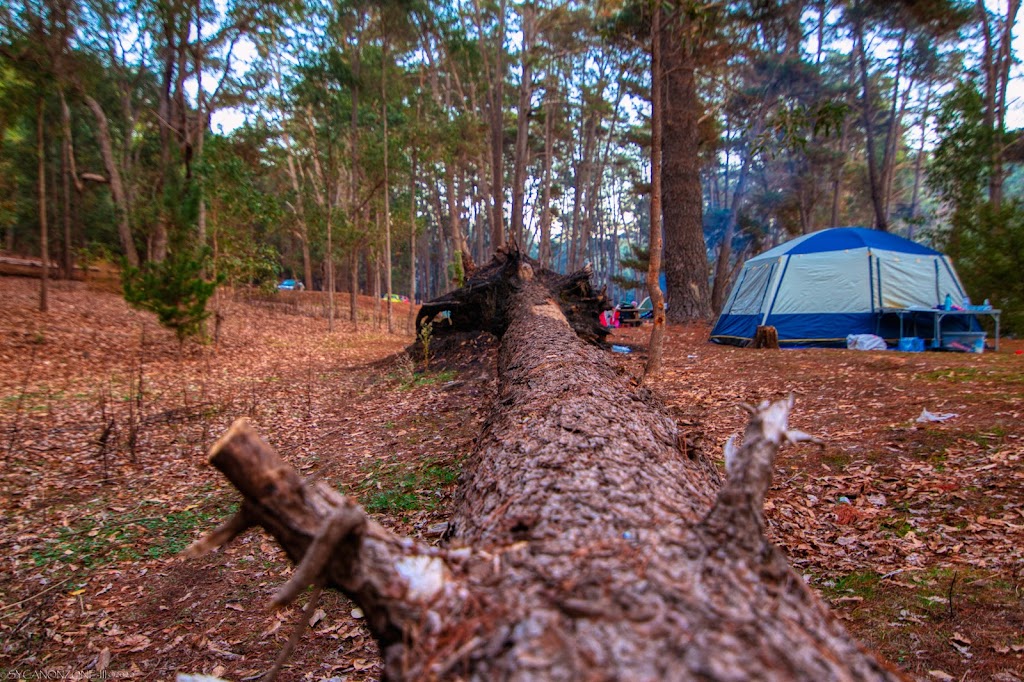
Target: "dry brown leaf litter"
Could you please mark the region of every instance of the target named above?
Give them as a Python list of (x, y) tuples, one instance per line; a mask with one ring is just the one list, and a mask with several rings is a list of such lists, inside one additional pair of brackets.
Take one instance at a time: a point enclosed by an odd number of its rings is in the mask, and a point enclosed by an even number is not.
[[(3, 525), (0, 588), (0, 659), (6, 668), (104, 671), (167, 680), (180, 670), (250, 679), (270, 667), (304, 604), (273, 614), (264, 605), (291, 569), (273, 544), (257, 532), (203, 561), (183, 561), (172, 554), (228, 514), (234, 494), (204, 463), (206, 446), (237, 416), (244, 415), (307, 476), (320, 477), (383, 508), (383, 520), (402, 533), (423, 534), (442, 520), (459, 458), (468, 452), (488, 404), (488, 385), (474, 369), (457, 376), (437, 371), (418, 381), (394, 355), (409, 339), (378, 333), (366, 319), (356, 334), (342, 321), (331, 335), (308, 292), (303, 305), (260, 305), (228, 300), (220, 347), (179, 346), (172, 336), (111, 294), (89, 291), (86, 284), (57, 283), (48, 317), (34, 312), (34, 282), (7, 277), (0, 281), (0, 397)], [(864, 640), (922, 679), (1024, 679), (1024, 608), (1021, 601), (1024, 536), (1022, 437), (1024, 358), (1012, 352), (1022, 344), (1006, 343), (1003, 353), (981, 355), (752, 351), (708, 345), (704, 328), (671, 328), (664, 376), (654, 386), (703, 447), (716, 454), (745, 421), (736, 404), (795, 393), (794, 427), (827, 439), (827, 447), (799, 446), (783, 451), (768, 508), (770, 531), (798, 568)], [(327, 594), (282, 679), (375, 679), (379, 672), (375, 649), (349, 601)], [(618, 358), (628, 370), (638, 373), (648, 330), (617, 331), (614, 341), (633, 345), (641, 352)], [(946, 423), (920, 424), (913, 421), (923, 409), (960, 415)]]

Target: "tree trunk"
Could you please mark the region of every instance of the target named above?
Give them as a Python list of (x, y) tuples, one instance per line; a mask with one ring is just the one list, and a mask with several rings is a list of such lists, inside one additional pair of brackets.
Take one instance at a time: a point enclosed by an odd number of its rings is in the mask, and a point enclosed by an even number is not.
[(84, 187), (83, 183), (78, 176), (70, 120), (70, 111), (63, 90), (58, 88), (61, 106), (63, 139), (62, 152), (63, 165), (64, 223), (64, 244), (62, 252), (63, 259), (62, 268), (66, 279), (72, 279), (74, 264), (72, 231), (73, 213), (71, 194), (73, 185), (79, 204)]
[(334, 279), (335, 273), (333, 251), (333, 242), (332, 215), (331, 202), (328, 200), (326, 215), (326, 241), (325, 264), (325, 287), (327, 298), (328, 332), (334, 332), (335, 306), (335, 283)]
[(358, 331), (358, 300), (359, 278), (359, 252), (357, 248), (353, 248), (349, 256), (350, 260), (350, 292), (349, 296), (350, 314), (350, 320), (353, 326), (353, 331)]
[[(292, 208), (296, 218), (298, 228), (296, 233), (301, 245), (303, 264), (303, 283), (307, 291), (313, 291), (311, 254), (310, 252), (308, 223), (306, 217), (304, 199), (299, 180), (290, 136), (282, 125), (282, 134), (286, 155), (286, 160), (289, 178), (291, 182), (292, 189), (295, 194), (295, 202)], [(283, 90), (280, 76), (278, 71), (278, 79), (279, 89)]]
[(574, 188), (573, 211), (571, 227), (571, 240), (569, 246), (568, 268), (572, 272), (583, 265), (587, 251), (588, 234), (584, 225), (583, 211), (585, 200), (585, 191), (589, 184), (597, 122), (597, 113), (593, 111), (586, 113), (586, 102), (581, 111), (582, 137), (580, 148), (580, 157), (574, 169)]
[[(374, 308), (374, 328), (379, 331), (381, 328), (383, 316), (381, 302), (382, 295), (381, 284), (381, 259), (374, 246), (369, 253), (372, 264)], [(380, 226), (380, 217), (378, 213), (377, 220), (378, 233)]]
[(864, 127), (870, 196), (874, 214), (874, 228), (883, 231), (888, 231), (888, 224), (882, 193), (882, 175), (876, 153), (876, 140), (874, 126), (873, 106), (868, 69), (868, 59), (865, 51), (864, 28), (859, 21), (855, 27), (854, 44), (854, 53), (858, 63), (861, 83), (861, 106), (862, 122)]
[(667, 314), (669, 321), (682, 322), (708, 319), (711, 315), (708, 285), (708, 266), (705, 241), (703, 233), (699, 119), (704, 112), (695, 77), (696, 57), (687, 17), (678, 12), (673, 20), (664, 22), (661, 33), (665, 71), (663, 158), (663, 191), (665, 247), (665, 271), (669, 307)]
[(73, 279), (72, 218), (72, 190), (70, 157), (71, 153), (71, 146), (68, 140), (64, 139), (61, 145), (62, 160), (61, 167), (63, 240), (61, 252), (61, 270), (63, 279)]
[(662, 152), (663, 114), (662, 81), (664, 74), (659, 36), (661, 28), (662, 9), (660, 4), (655, 4), (652, 13), (651, 38), (651, 104), (651, 177), (649, 259), (646, 282), (652, 305), (653, 325), (649, 343), (648, 359), (645, 367), (644, 378), (656, 376), (660, 373), (662, 366), (665, 326), (664, 302), (659, 280), (662, 257)]
[(491, 249), (496, 250), (506, 245), (506, 237), (504, 219), (504, 90), (505, 68), (506, 12), (506, 0), (499, 0), (495, 9), (498, 14), (496, 31), (492, 66), (487, 60), (490, 49), (485, 40), (485, 33), (480, 22), (481, 9), (478, 1), (474, 2), (474, 6), (481, 38), (481, 50), (484, 60), (484, 68), (489, 77), (486, 92), (486, 118), (488, 126), (488, 138), (490, 179), (489, 183), (491, 231)]
[(520, 5), (522, 38), (521, 59), (521, 76), (518, 95), (517, 128), (513, 166), (513, 177), (511, 223), (511, 235), (518, 247), (525, 250), (524, 219), (528, 148), (529, 124), (533, 86), (533, 51), (536, 38), (537, 7), (528, 2)]
[[(417, 288), (416, 284), (417, 276), (417, 261), (416, 257), (417, 243), (417, 215), (416, 192), (418, 168), (418, 154), (414, 147), (411, 154), (410, 184), (409, 188), (410, 194), (410, 225), (409, 240), (410, 258), (409, 309), (407, 321), (407, 332), (411, 334), (414, 330), (414, 312), (416, 304)], [(417, 119), (419, 116), (419, 111), (417, 111)]]
[(741, 165), (729, 209), (726, 227), (716, 263), (714, 279), (711, 294), (711, 310), (714, 315), (718, 315), (724, 305), (731, 280), (732, 243), (738, 223), (738, 215), (745, 193), (756, 142), (762, 133), (764, 125), (762, 113), (758, 113), (750, 132), (745, 141), (742, 152)]
[(389, 334), (394, 334), (392, 271), (391, 219), (390, 204), (389, 163), (388, 143), (389, 145), (387, 113), (387, 82), (386, 78), (387, 70), (388, 43), (386, 39), (383, 45), (384, 62), (382, 66), (381, 77), (382, 116), (383, 128), (384, 211), (385, 245), (385, 260), (384, 267), (386, 295), (387, 295), (386, 307), (387, 329)]
[(541, 202), (539, 210), (540, 216), (540, 242), (538, 252), (538, 260), (542, 268), (549, 267), (551, 259), (551, 203), (552, 173), (554, 146), (552, 91), (550, 86), (545, 94), (544, 104), (545, 118), (544, 136), (545, 146), (543, 172), (542, 181), (543, 185)]
[(1005, 18), (993, 18), (983, 0), (977, 0), (976, 5), (984, 43), (982, 61), (985, 94), (984, 127), (991, 132), (990, 168), (988, 180), (989, 200), (997, 211), (1001, 205), (1005, 180), (1004, 161), (1005, 120), (1008, 78), (1013, 61), (1012, 34), (1020, 4), (1019, 0), (1008, 0)]
[(210, 460), (246, 497), (239, 514), (192, 547), (192, 554), (208, 551), (255, 524), (266, 528), (300, 566), (274, 602), (287, 603), (314, 581), (346, 592), (359, 606), (380, 645), (387, 679), (539, 679), (894, 680), (900, 677), (860, 647), (765, 538), (762, 507), (779, 445), (809, 438), (787, 428), (788, 400), (753, 408), (742, 448), (726, 450), (728, 481), (721, 487), (718, 471), (703, 454), (691, 447), (644, 389), (638, 391), (601, 350), (578, 339), (548, 285), (555, 280), (512, 255), (503, 265), (494, 292), (504, 291), (499, 397), (465, 469), (453, 520), (453, 548), (443, 550), (394, 537), (328, 485), (306, 483), (241, 421), (213, 446)]
[(139, 259), (131, 231), (130, 222), (130, 212), (122, 178), (113, 151), (113, 146), (107, 118), (102, 108), (96, 100), (88, 95), (83, 96), (87, 105), (93, 113), (97, 123), (96, 133), (98, 138), (101, 154), (108, 173), (114, 203), (118, 217), (118, 232), (125, 258), (130, 266), (135, 267), (139, 266)]
[(37, 147), (38, 179), (38, 199), (39, 213), (41, 270), (39, 300), (39, 312), (48, 312), (49, 257), (46, 185), (44, 111), (45, 100), (40, 96), (37, 102)]
[(448, 209), (449, 241), (458, 276), (464, 278), (466, 273), (473, 269), (474, 263), (467, 244), (461, 218), (462, 197), (457, 189), (456, 180), (456, 170), (454, 162), (447, 162), (445, 166), (445, 184)]

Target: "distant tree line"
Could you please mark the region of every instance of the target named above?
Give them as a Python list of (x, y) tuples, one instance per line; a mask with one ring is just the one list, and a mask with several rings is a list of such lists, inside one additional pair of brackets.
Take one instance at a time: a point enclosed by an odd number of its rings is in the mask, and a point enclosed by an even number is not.
[[(453, 286), (497, 248), (513, 244), (554, 269), (573, 270), (588, 262), (617, 299), (642, 295), (650, 225), (652, 110), (660, 106), (663, 257), (670, 322), (707, 318), (722, 306), (739, 262), (792, 236), (835, 225), (865, 225), (928, 241), (952, 253), (972, 295), (1009, 309), (1011, 328), (1024, 322), (1024, 213), (1020, 201), (1020, 132), (1008, 127), (1009, 85), (1019, 0), (1001, 6), (943, 0), (793, 0), (717, 3), (702, 0), (583, 2), (274, 0), (26, 0), (0, 8), (0, 237), (6, 252), (46, 256), (68, 272), (79, 262), (104, 256), (137, 273), (172, 272), (166, 261), (191, 264), (191, 277), (240, 285), (272, 285), (284, 275), (300, 279), (308, 289), (431, 298)], [(216, 124), (231, 112), (245, 120), (227, 131)], [(661, 50), (660, 66), (652, 72), (652, 36)], [(651, 104), (652, 78), (661, 85), (660, 101)]]

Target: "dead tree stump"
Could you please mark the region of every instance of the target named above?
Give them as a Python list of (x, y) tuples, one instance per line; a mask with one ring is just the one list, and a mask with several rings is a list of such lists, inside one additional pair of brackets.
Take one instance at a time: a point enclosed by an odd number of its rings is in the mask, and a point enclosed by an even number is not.
[(754, 349), (780, 349), (777, 329), (773, 326), (757, 326), (753, 343)]
[(747, 408), (752, 414), (741, 447), (726, 449), (726, 482), (703, 454), (681, 447), (681, 434), (652, 398), (615, 369), (599, 347), (581, 341), (552, 290), (521, 263), (504, 264), (508, 300), (497, 304), (505, 318), (483, 322), (501, 329), (498, 397), (466, 470), (453, 520), (454, 540), (444, 551), (390, 535), (351, 501), (326, 486), (308, 485), (242, 422), (212, 447), (211, 460), (246, 498), (237, 516), (194, 547), (205, 552), (254, 524), (265, 527), (300, 566), (276, 600), (286, 602), (309, 582), (344, 590), (362, 609), (381, 647), (388, 679), (891, 680), (900, 676), (857, 643), (765, 538), (762, 510), (776, 452), (782, 444), (809, 438), (787, 428), (789, 400)]

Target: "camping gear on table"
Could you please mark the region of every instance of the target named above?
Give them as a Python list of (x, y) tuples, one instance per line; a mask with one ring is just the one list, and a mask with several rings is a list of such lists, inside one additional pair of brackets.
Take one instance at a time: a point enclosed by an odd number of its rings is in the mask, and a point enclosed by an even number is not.
[[(908, 310), (939, 310), (948, 294), (951, 306), (961, 306), (966, 294), (949, 258), (938, 251), (889, 233), (860, 227), (831, 228), (800, 236), (746, 261), (711, 333), (711, 341), (745, 346), (752, 342), (758, 326), (775, 326), (781, 346), (845, 346), (847, 335), (875, 334), (895, 345), (901, 335), (898, 324), (904, 320), (894, 315), (883, 315), (883, 311)], [(972, 331), (980, 328), (972, 315), (947, 318), (949, 331)], [(921, 324), (916, 336), (927, 338), (934, 336), (929, 324)]]

